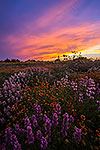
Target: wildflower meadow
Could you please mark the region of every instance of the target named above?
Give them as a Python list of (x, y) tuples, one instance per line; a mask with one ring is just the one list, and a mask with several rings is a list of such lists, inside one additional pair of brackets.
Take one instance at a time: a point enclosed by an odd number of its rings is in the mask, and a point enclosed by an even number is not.
[(14, 73), (7, 79), (3, 83), (0, 89), (0, 149), (3, 150), (50, 150), (100, 150), (100, 72), (95, 71), (93, 72), (81, 74), (82, 73), (72, 73), (71, 75), (65, 74), (59, 72), (58, 76), (61, 78), (56, 78), (56, 74), (49, 70), (51, 69), (30, 67), (26, 70)]

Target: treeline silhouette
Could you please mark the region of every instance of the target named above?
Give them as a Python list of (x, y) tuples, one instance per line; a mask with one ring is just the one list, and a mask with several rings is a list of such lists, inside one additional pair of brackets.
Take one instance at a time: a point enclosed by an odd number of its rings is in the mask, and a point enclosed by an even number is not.
[(18, 59), (10, 59), (8, 58), (6, 59), (3, 61), (4, 60), (0, 60), (0, 62), (7, 62), (5, 63), (14, 62), (12, 63), (16, 62), (20, 62), (20, 60)]
[(14, 63), (25, 62), (37, 62), (34, 60), (30, 60), (30, 59), (26, 61), (21, 61), (18, 59), (10, 59), (8, 58), (4, 60), (0, 60), (0, 62), (10, 63)]

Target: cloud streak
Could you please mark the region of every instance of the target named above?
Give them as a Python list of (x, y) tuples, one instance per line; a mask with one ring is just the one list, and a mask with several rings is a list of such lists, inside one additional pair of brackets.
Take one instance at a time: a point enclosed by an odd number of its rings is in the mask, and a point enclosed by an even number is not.
[(50, 24), (54, 23), (52, 24), (56, 23), (62, 19), (65, 13), (69, 15), (67, 16), (71, 16), (68, 14), (69, 9), (72, 7), (74, 7), (78, 1), (79, 0), (70, 0), (63, 2), (62, 0), (62, 4), (60, 1), (60, 4), (55, 7), (55, 6), (51, 8), (48, 10), (47, 11), (41, 18), (36, 21), (38, 22), (36, 22), (38, 27), (41, 27), (50, 26)]

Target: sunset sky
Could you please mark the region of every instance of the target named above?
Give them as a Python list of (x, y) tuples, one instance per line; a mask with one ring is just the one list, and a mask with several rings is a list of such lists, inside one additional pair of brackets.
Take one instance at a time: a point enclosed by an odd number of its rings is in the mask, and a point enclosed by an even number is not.
[(59, 54), (60, 58), (63, 54), (70, 54), (73, 50), (77, 51), (81, 51), (83, 56), (100, 58), (100, 0), (0, 0), (0, 60), (3, 60), (7, 58), (25, 60), (29, 59), (42, 60), (51, 60), (56, 59)]

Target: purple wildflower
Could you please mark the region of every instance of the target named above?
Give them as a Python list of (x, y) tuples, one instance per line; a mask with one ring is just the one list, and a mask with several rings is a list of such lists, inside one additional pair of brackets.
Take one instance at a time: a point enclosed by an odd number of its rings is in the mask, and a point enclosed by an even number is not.
[(1, 146), (1, 150), (6, 150), (6, 143), (3, 143)]
[(96, 87), (94, 80), (90, 78), (88, 81), (87, 89), (86, 90), (86, 95), (90, 98), (88, 99), (94, 100), (94, 96), (92, 95), (95, 95)]
[(100, 105), (98, 108), (98, 111), (100, 111)]
[(28, 144), (33, 144), (34, 142), (34, 138), (33, 134), (32, 129), (29, 125), (27, 128), (27, 134)]
[(47, 148), (48, 143), (46, 138), (42, 136), (41, 141), (41, 149), (44, 150)]
[(83, 94), (81, 92), (79, 95), (79, 98), (78, 102), (82, 104), (83, 102)]
[(24, 134), (28, 132), (24, 129), (21, 129), (22, 134), (24, 135), (26, 135)]
[(37, 119), (40, 120), (42, 119), (41, 114), (41, 109), (40, 105), (35, 104), (34, 108), (37, 114), (35, 115), (37, 115)]
[(10, 137), (12, 134), (12, 129), (11, 128), (7, 128), (5, 131), (5, 142), (10, 142)]
[(77, 90), (78, 86), (76, 82), (72, 81), (71, 84), (71, 86), (76, 93), (78, 90), (78, 88)]
[(44, 114), (43, 121), (46, 121), (47, 117), (48, 118), (46, 114)]
[(57, 115), (60, 115), (61, 113), (61, 108), (60, 104), (58, 104), (56, 105)]
[(14, 144), (17, 140), (17, 138), (15, 134), (12, 134), (10, 138), (10, 142), (13, 146)]
[[(64, 115), (62, 127), (61, 132), (64, 137), (67, 136), (67, 131), (69, 128), (69, 117), (68, 113), (65, 113)], [(70, 121), (74, 121), (72, 120), (71, 119), (73, 118), (71, 118), (70, 117)]]
[(38, 125), (36, 118), (35, 114), (34, 116), (33, 114), (32, 119), (33, 123), (33, 127), (36, 128)]
[(15, 133), (17, 134), (18, 132), (18, 135), (21, 131), (21, 130), (18, 124), (16, 124), (15, 127)]
[(80, 142), (81, 140), (81, 129), (80, 129), (76, 127), (76, 130), (73, 134), (75, 141)]
[(25, 124), (26, 128), (27, 126), (31, 126), (31, 125), (30, 121), (28, 117), (26, 117), (25, 120)]
[(14, 149), (12, 150), (21, 150), (21, 146), (18, 141), (15, 141), (14, 145)]
[(47, 118), (45, 124), (45, 135), (48, 136), (49, 142), (51, 141), (51, 124), (52, 126), (51, 121), (49, 118)]
[(37, 140), (40, 140), (42, 136), (42, 134), (40, 130), (39, 129), (36, 133), (36, 136)]
[(74, 119), (72, 115), (70, 115), (69, 120), (69, 121), (73, 123), (74, 121)]
[(57, 127), (58, 123), (59, 125), (57, 113), (55, 113), (53, 114), (52, 123), (53, 127)]
[(99, 104), (98, 111), (100, 111), (100, 100), (98, 101), (97, 102), (98, 106)]
[(5, 118), (1, 117), (3, 118), (0, 118), (0, 121), (2, 125), (5, 121)]
[(21, 145), (19, 143), (15, 134), (12, 134), (10, 138), (10, 143), (14, 146), (14, 150), (21, 150)]
[(6, 105), (6, 101), (3, 101), (2, 104), (4, 107)]

